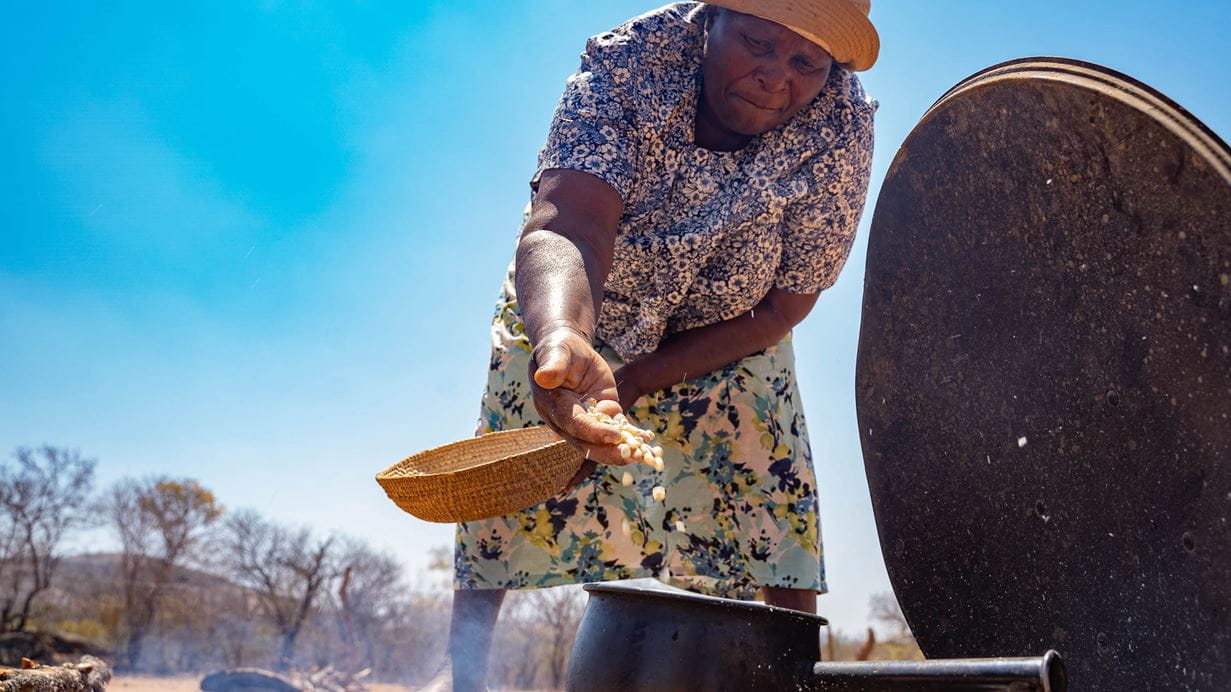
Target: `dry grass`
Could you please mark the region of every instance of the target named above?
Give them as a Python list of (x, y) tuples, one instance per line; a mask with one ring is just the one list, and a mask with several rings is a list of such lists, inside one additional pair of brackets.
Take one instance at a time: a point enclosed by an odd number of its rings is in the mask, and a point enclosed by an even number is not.
[[(108, 687), (108, 691), (141, 692), (198, 692), (202, 676), (181, 676), (171, 677), (137, 676), (122, 675), (114, 678)], [(369, 685), (370, 692), (408, 692), (409, 688), (400, 685), (378, 684)]]

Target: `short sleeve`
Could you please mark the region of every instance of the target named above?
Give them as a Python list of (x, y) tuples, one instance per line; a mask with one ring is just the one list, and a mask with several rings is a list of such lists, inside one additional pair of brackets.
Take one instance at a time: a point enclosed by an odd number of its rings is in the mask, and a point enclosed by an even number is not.
[(632, 92), (632, 47), (624, 36), (609, 33), (589, 39), (578, 71), (569, 77), (554, 116), (546, 142), (539, 156), (538, 166), (531, 183), (536, 186), (543, 171), (560, 168), (577, 170), (591, 174), (609, 183), (627, 202), (634, 177), (637, 146), (634, 104), (629, 96)]
[(857, 87), (859, 98), (847, 101), (835, 110), (829, 125), (820, 129), (826, 144), (804, 164), (804, 176), (807, 192), (787, 205), (782, 222), (783, 248), (774, 286), (790, 293), (809, 294), (825, 290), (834, 284), (849, 255), (867, 197), (873, 149), (873, 115), (877, 104), (868, 102)]

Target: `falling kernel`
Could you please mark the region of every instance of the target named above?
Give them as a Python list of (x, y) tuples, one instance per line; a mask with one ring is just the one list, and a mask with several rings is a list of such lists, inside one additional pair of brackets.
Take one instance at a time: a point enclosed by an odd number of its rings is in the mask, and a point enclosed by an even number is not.
[(631, 474), (627, 471), (625, 471), (622, 477), (621, 482), (623, 486), (630, 486), (633, 484), (634, 480)]
[(652, 491), (652, 495), (655, 500), (659, 502), (665, 502), (666, 492), (664, 487), (660, 485), (653, 487)]

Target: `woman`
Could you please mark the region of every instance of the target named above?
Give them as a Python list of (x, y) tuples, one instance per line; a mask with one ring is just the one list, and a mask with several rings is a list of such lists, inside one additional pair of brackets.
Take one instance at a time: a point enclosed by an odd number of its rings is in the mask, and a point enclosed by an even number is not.
[[(761, 595), (771, 604), (815, 613), (815, 595), (825, 591), (814, 475), (793, 365), (790, 332), (836, 278), (847, 256), (866, 196), (875, 104), (867, 99), (853, 71), (871, 67), (879, 47), (865, 0), (729, 0), (667, 5), (588, 41), (579, 71), (569, 78), (532, 181), (532, 202), (493, 324), (493, 354), (479, 432), (546, 423), (587, 451), (590, 462), (561, 496), (516, 515), (458, 525), (455, 596), (450, 646), (455, 689), (482, 688), (491, 634), (505, 590), (653, 576), (692, 590), (745, 599)], [(616, 450), (617, 432), (585, 415), (582, 403), (593, 396), (609, 414), (622, 410), (655, 433), (664, 450), (665, 472), (626, 463)], [(665, 503), (650, 498), (654, 484), (666, 486)], [(631, 487), (620, 483), (625, 470), (636, 480)]]

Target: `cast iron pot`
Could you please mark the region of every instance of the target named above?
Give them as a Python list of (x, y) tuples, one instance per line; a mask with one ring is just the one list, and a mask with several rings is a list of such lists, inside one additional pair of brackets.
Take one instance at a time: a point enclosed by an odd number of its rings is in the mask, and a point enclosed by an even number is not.
[(959, 659), (939, 661), (857, 662), (818, 662), (820, 626), (828, 624), (823, 617), (760, 604), (618, 584), (586, 584), (589, 597), (571, 655), (565, 688), (578, 691), (693, 690), (998, 690), (1062, 692), (1067, 689), (1063, 663), (1055, 651), (1033, 658)]

